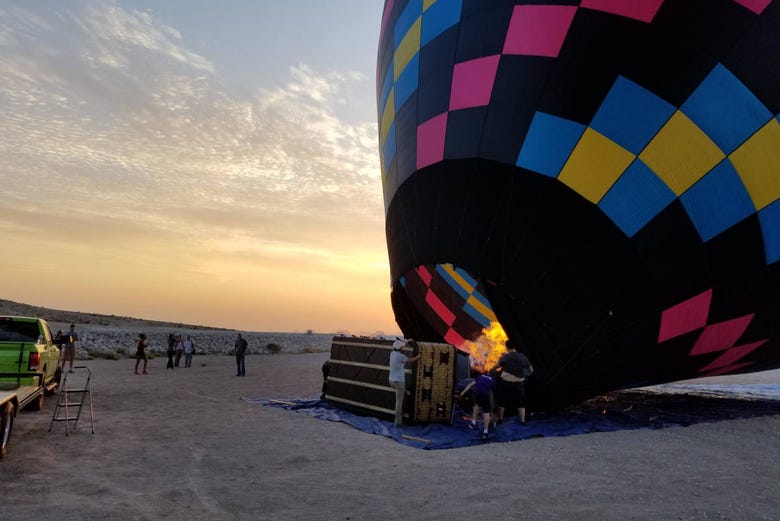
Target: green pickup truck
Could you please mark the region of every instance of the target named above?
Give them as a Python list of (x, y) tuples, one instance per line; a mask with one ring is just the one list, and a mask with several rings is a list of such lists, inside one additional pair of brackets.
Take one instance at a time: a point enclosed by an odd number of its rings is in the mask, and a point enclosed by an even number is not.
[(55, 390), (60, 381), (61, 371), (59, 367), (59, 347), (56, 345), (49, 326), (45, 320), (39, 318), (0, 316), (0, 459), (7, 453), (9, 440), (16, 413), (22, 409), (40, 410), (43, 405), (44, 395)]

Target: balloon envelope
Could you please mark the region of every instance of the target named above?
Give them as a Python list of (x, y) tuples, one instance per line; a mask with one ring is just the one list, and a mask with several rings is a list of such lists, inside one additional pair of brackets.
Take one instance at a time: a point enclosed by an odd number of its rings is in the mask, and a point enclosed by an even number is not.
[(450, 342), (460, 348), (497, 320), (537, 369), (528, 387), (531, 407), (552, 408), (616, 389), (712, 375), (780, 368), (780, 108), (780, 2), (768, 0), (591, 0), (547, 2), (541, 5), (495, 0), (386, 0), (378, 52), (377, 89), (380, 149), (394, 313), (405, 336), (421, 340)]

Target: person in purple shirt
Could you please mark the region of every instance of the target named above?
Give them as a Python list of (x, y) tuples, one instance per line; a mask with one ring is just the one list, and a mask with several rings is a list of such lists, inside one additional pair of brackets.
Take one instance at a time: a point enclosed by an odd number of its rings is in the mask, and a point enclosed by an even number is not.
[(482, 438), (487, 440), (491, 418), (491, 414), (495, 406), (493, 391), (496, 383), (495, 379), (488, 374), (479, 374), (475, 379), (466, 386), (460, 394), (458, 398), (462, 398), (468, 391), (473, 389), (473, 394), (474, 402), (471, 420), (469, 427), (475, 430), (478, 417), (481, 411), (482, 417), (483, 429)]

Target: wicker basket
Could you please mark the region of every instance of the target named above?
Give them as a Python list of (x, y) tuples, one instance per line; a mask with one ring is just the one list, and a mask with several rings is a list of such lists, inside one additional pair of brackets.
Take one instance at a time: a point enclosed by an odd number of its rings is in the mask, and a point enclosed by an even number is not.
[(416, 379), (413, 421), (430, 423), (439, 422), (449, 422), (451, 415), (456, 360), (454, 346), (447, 344), (420, 342), (419, 344), (421, 357), (416, 364)]

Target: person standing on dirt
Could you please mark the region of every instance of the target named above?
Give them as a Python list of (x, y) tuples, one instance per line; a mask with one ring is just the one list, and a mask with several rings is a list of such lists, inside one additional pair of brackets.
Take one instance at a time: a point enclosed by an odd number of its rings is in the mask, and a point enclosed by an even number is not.
[(235, 343), (235, 351), (237, 366), (237, 372), (236, 376), (245, 376), (245, 357), (248, 346), (246, 339), (244, 339), (241, 333), (238, 333)]
[(184, 350), (185, 364), (185, 368), (191, 367), (192, 358), (194, 353), (194, 342), (189, 334), (186, 339), (182, 343)]
[(175, 367), (179, 367), (180, 361), (184, 352), (184, 347), (181, 335), (177, 335), (174, 348), (175, 352), (175, 356), (174, 363)]
[(168, 337), (168, 347), (166, 352), (168, 359), (166, 368), (173, 370), (174, 368), (174, 358), (175, 350), (176, 338), (174, 334), (170, 333)]
[(135, 370), (135, 374), (138, 375), (138, 368), (141, 360), (144, 361), (142, 373), (147, 374), (147, 369), (148, 357), (146, 353), (146, 349), (148, 346), (148, 344), (145, 333), (139, 333), (139, 340), (137, 345)]
[(75, 329), (75, 324), (71, 324), (69, 333), (66, 336), (67, 341), (63, 345), (62, 371), (65, 371), (65, 366), (69, 361), (69, 372), (73, 374), (73, 365), (76, 353), (76, 342), (79, 341), (79, 336)]

